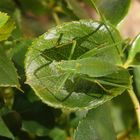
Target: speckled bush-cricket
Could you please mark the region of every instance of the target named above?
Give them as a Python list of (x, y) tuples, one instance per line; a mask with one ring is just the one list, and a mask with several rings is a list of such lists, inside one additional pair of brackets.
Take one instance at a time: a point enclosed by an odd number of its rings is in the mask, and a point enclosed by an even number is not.
[[(117, 66), (98, 57), (98, 54), (100, 54), (110, 48), (114, 47), (119, 54), (119, 51), (117, 47), (117, 46), (124, 43), (123, 41), (117, 42), (114, 41), (111, 32), (108, 32), (108, 34), (111, 34), (110, 37), (112, 40), (112, 44), (108, 44), (108, 42), (103, 42), (99, 43), (93, 40), (92, 39), (92, 43), (96, 46), (91, 49), (89, 49), (83, 46), (81, 46), (81, 44), (88, 40), (92, 36), (98, 32), (103, 26), (106, 27), (102, 22), (95, 30), (83, 36), (79, 37), (75, 37), (72, 39), (70, 39), (65, 42), (63, 42), (64, 33), (60, 32), (55, 44), (51, 47), (49, 49), (47, 48), (42, 51), (38, 49), (34, 48), (41, 53), (38, 54), (47, 61), (45, 63), (37, 68), (34, 72), (35, 77), (40, 81), (40, 84), (44, 85), (44, 89), (45, 89), (54, 96), (56, 100), (63, 102), (71, 96), (73, 92), (82, 92), (88, 96), (95, 97), (93, 98), (98, 98), (102, 97), (103, 94), (92, 94), (92, 84), (97, 86), (101, 88), (101, 90), (110, 94), (110, 90), (107, 89), (107, 86), (111, 84), (110, 82), (105, 82), (104, 80), (100, 79), (100, 77), (104, 77), (113, 73), (121, 69)], [(50, 76), (45, 77), (50, 80), (47, 85), (43, 83), (39, 74), (41, 70), (46, 68), (45, 67), (49, 68), (52, 72)], [(63, 91), (65, 90), (69, 91), (68, 92), (68, 93), (65, 97), (61, 98), (57, 97), (57, 95), (60, 95), (62, 90)], [(77, 85), (84, 86), (79, 89), (78, 90)], [(112, 86), (118, 86), (122, 86), (117, 84), (116, 85), (112, 83)], [(86, 83), (87, 81), (89, 85), (91, 85), (86, 87)], [(51, 81), (52, 79), (50, 78), (53, 78), (57, 81)], [(83, 88), (85, 85), (86, 90)], [(83, 84), (79, 82), (83, 81)], [(72, 87), (68, 86), (72, 84)], [(51, 83), (56, 83), (54, 84)]]

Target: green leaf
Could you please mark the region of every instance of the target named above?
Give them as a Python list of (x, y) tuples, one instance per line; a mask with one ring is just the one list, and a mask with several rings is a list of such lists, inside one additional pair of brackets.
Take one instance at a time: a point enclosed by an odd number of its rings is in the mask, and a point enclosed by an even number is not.
[(138, 96), (140, 97), (140, 67), (136, 67), (135, 69), (134, 67), (134, 79), (135, 83)]
[(17, 27), (15, 29), (12, 33), (12, 39), (15, 40), (21, 39), (22, 36), (23, 38), (22, 34), (23, 36), (23, 32), (22, 28), (23, 30), (22, 23), (22, 17), (21, 10), (19, 9), (15, 9), (14, 13), (13, 14), (12, 19), (13, 19), (15, 23), (15, 27)]
[(9, 20), (5, 25), (0, 28), (0, 41), (7, 40), (11, 34), (13, 30), (15, 27), (15, 25), (13, 21), (11, 20)]
[(14, 136), (13, 135), (8, 128), (1, 117), (0, 118), (0, 135), (5, 137), (14, 139)]
[(116, 139), (115, 132), (113, 126), (111, 115), (109, 108), (109, 106), (105, 105), (103, 106), (101, 106), (96, 109), (93, 109), (89, 111), (87, 115), (79, 124), (77, 129), (75, 133), (75, 140), (98, 140), (96, 139), (103, 140), (114, 140)]
[(28, 11), (33, 12), (33, 13), (38, 15), (45, 14), (47, 10), (47, 6), (48, 2), (45, 0), (40, 0), (42, 1), (38, 0), (34, 1), (35, 0), (29, 0), (31, 1), (25, 0), (19, 0), (20, 4), (21, 4), (22, 8), (24, 11)]
[(1, 0), (0, 3), (0, 10), (9, 14), (11, 14), (15, 9), (15, 5), (14, 1), (8, 0)]
[(135, 123), (136, 119), (133, 107), (133, 104), (127, 92), (125, 92), (125, 93), (119, 96), (118, 96), (112, 100), (110, 106), (111, 104), (111, 113), (112, 117), (115, 130), (115, 131), (117, 134), (129, 131), (131, 127), (132, 128)]
[(13, 59), (16, 64), (22, 68), (24, 68), (24, 63), (25, 55), (27, 51), (29, 45), (30, 47), (31, 43), (31, 40), (27, 39), (22, 39), (22, 40), (14, 45), (16, 45), (15, 49), (14, 47), (12, 51), (13, 55)]
[[(26, 81), (34, 90), (37, 96), (42, 99), (42, 101), (54, 107), (61, 107), (68, 108), (73, 110), (78, 109), (85, 109), (95, 107), (109, 100), (125, 91), (128, 86), (129, 88), (130, 80), (130, 76), (127, 70), (119, 67), (118, 65), (123, 65), (120, 57), (122, 52), (122, 40), (118, 32), (112, 27), (108, 26), (108, 28), (102, 23), (91, 20), (81, 20), (79, 21), (71, 22), (57, 27), (50, 30), (34, 41), (28, 52), (26, 56), (25, 65), (27, 79)], [(73, 69), (73, 64), (75, 65), (77, 62), (82, 64), (84, 67), (80, 68), (71, 73), (71, 69)], [(106, 93), (107, 90), (105, 90), (107, 81), (110, 84), (115, 83), (108, 88), (111, 90), (111, 94)], [(97, 84), (95, 80), (101, 80), (105, 82), (105, 88)], [(102, 79), (95, 79), (96, 76)], [(122, 76), (118, 77), (119, 73), (121, 75)], [(125, 74), (125, 79), (122, 75)], [(121, 82), (122, 78), (124, 80)], [(96, 67), (93, 66), (96, 64)], [(92, 63), (92, 65), (89, 64)]]
[(5, 13), (0, 12), (0, 41), (7, 40), (8, 38), (11, 34), (11, 33), (15, 27), (14, 23), (10, 18), (9, 20), (9, 16)]
[(0, 28), (8, 21), (9, 17), (6, 13), (4, 13), (0, 12)]
[(128, 57), (127, 64), (131, 66), (135, 66), (140, 65), (140, 33), (135, 39), (132, 44), (131, 48), (130, 48)]
[(49, 129), (48, 129), (44, 126), (34, 121), (22, 121), (22, 130), (23, 130), (30, 133), (35, 135), (38, 136), (47, 136), (49, 133)]
[(13, 87), (20, 88), (19, 82), (18, 81), (18, 77), (17, 73), (13, 64), (7, 57), (4, 52), (4, 51), (0, 46), (0, 86), (3, 87)]
[(70, 6), (70, 10), (71, 8), (75, 15), (76, 15), (80, 18), (88, 18), (88, 17), (87, 13), (85, 9), (81, 7), (80, 6), (79, 2), (78, 2), (74, 0), (66, 0), (66, 3), (67, 1), (69, 8)]
[(66, 131), (65, 131), (61, 129), (56, 127), (57, 128), (52, 129), (52, 130), (49, 134), (50, 137), (54, 140), (66, 140), (67, 138), (67, 136)]
[[(103, 16), (111, 23), (115, 25), (116, 25), (121, 22), (126, 15), (128, 11), (131, 1), (132, 0), (93, 0), (96, 3), (97, 7)], [(84, 0), (87, 2), (92, 6), (94, 5), (92, 3), (91, 0)]]

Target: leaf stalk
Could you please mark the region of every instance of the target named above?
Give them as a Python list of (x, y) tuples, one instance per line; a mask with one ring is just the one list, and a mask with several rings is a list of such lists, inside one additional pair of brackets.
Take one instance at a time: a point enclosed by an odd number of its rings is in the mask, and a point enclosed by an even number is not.
[(56, 12), (53, 12), (52, 14), (56, 24), (57, 25), (61, 24), (60, 23), (59, 17), (58, 16)]

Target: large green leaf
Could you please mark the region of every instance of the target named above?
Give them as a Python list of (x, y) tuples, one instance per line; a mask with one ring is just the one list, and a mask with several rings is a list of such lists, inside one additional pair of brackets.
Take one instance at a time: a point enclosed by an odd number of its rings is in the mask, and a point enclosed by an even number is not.
[(5, 137), (14, 139), (14, 136), (13, 135), (8, 128), (1, 117), (0, 118), (0, 135)]
[[(128, 71), (118, 66), (122, 64), (120, 56), (121, 56), (122, 50), (121, 46), (122, 40), (118, 32), (113, 28), (109, 26), (106, 28), (107, 25), (99, 22), (95, 22), (92, 20), (81, 20), (79, 21), (71, 22), (57, 27), (50, 30), (34, 41), (27, 54), (25, 62), (25, 66), (27, 79), (26, 83), (27, 83), (34, 89), (36, 94), (46, 103), (54, 107), (64, 107), (72, 109), (77, 109), (90, 108), (95, 107), (105, 102), (122, 93), (130, 84), (130, 77)], [(75, 64), (78, 69), (73, 70)], [(99, 83), (103, 84), (106, 87), (101, 86)], [(79, 69), (80, 64), (84, 65)], [(109, 90), (111, 94), (105, 92)], [(112, 85), (108, 87), (111, 83)], [(95, 79), (98, 77), (99, 79)], [(107, 88), (107, 90), (104, 89)]]
[(105, 106), (101, 106), (96, 109), (93, 109), (89, 111), (87, 115), (79, 124), (77, 129), (75, 133), (75, 140), (98, 140), (114, 140), (116, 139), (115, 132), (113, 126), (111, 115), (109, 108), (109, 106), (103, 105)]
[(91, 5), (93, 6), (92, 2), (90, 1), (94, 1), (96, 3), (97, 7), (103, 16), (111, 23), (115, 25), (117, 25), (126, 15), (128, 11), (130, 4), (131, 0), (84, 0), (87, 2)]
[(18, 76), (15, 68), (13, 64), (7, 57), (5, 54), (3, 49), (2, 48), (1, 46), (0, 48), (0, 86), (3, 87), (10, 87), (8, 86), (12, 87), (16, 87), (19, 88), (20, 86), (18, 80)]

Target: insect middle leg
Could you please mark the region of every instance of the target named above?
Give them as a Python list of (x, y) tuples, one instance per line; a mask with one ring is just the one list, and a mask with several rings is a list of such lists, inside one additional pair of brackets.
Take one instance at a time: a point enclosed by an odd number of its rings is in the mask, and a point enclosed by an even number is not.
[[(67, 80), (71, 74), (69, 71), (64, 77), (62, 81), (63, 82), (58, 83), (60, 84), (56, 83), (58, 86), (57, 93), (59, 93), (59, 92), (64, 85)], [(68, 60), (72, 60), (71, 59), (74, 53), (74, 51), (76, 47), (77, 42), (74, 40), (73, 41), (72, 46), (69, 57), (68, 56)], [(58, 100), (62, 102), (66, 100), (71, 96), (72, 92), (68, 94), (65, 98), (61, 99)], [(57, 97), (57, 99), (58, 99), (58, 98)]]

